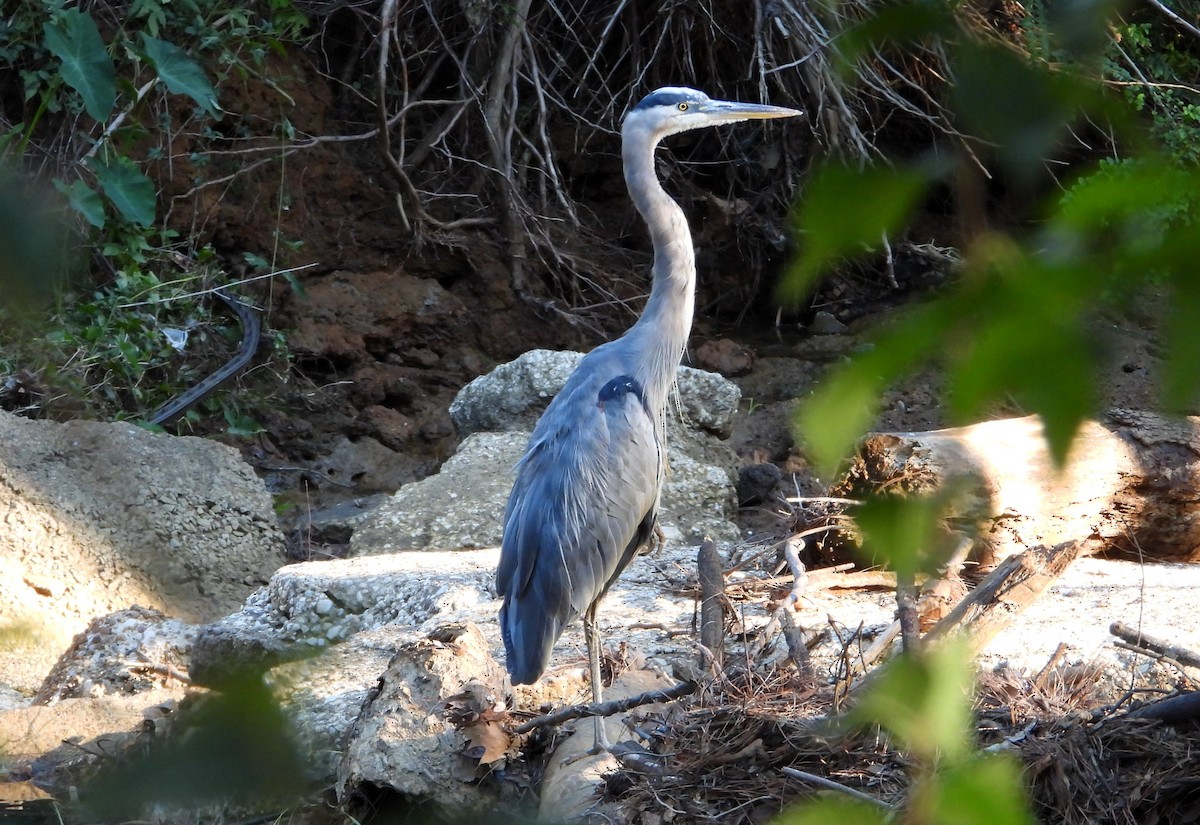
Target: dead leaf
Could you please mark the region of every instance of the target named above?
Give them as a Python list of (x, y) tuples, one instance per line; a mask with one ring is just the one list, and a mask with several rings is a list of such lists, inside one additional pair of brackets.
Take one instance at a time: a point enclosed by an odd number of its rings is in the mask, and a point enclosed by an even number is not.
[(482, 748), (482, 752), (478, 759), (481, 765), (491, 764), (505, 757), (511, 744), (511, 737), (502, 727), (498, 721), (490, 720), (477, 723), (464, 728), (463, 732), (467, 735), (471, 750)]

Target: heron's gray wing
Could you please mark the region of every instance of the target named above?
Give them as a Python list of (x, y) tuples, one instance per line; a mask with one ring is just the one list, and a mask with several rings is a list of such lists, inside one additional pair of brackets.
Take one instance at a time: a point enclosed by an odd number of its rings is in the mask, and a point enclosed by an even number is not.
[(563, 628), (605, 592), (652, 531), (662, 480), (662, 455), (654, 423), (640, 387), (626, 374), (603, 383), (591, 381), (564, 391), (546, 411), (521, 462), (508, 506), (497, 584), (504, 601), (500, 616), (509, 669), (516, 684), (533, 682), (540, 675)]

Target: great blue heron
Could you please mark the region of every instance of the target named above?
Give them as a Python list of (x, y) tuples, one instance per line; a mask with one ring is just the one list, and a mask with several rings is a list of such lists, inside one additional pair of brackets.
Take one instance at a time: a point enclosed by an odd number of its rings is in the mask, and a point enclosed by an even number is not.
[[(626, 183), (635, 205), (649, 226), (654, 251), (653, 282), (644, 313), (622, 337), (597, 347), (585, 356), (538, 421), (520, 464), (507, 506), (497, 584), (503, 603), (499, 615), (508, 668), (513, 684), (533, 684), (545, 670), (554, 645), (567, 624), (583, 613), (594, 701), (601, 701), (600, 641), (596, 623), (597, 604), (632, 558), (648, 543), (654, 530), (664, 474), (664, 431), (667, 399), (688, 338), (692, 321), (696, 272), (693, 245), (684, 212), (659, 184), (654, 165), (655, 147), (667, 135), (729, 122), (796, 116), (801, 112), (782, 107), (715, 100), (690, 88), (666, 87), (649, 94), (628, 112), (622, 128), (622, 153)], [(597, 717), (595, 750), (609, 749), (602, 722)]]

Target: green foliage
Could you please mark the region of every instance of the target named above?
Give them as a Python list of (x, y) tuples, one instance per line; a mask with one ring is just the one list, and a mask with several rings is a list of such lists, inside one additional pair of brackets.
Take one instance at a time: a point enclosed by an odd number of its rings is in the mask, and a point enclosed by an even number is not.
[[(192, 146), (203, 147), (223, 114), (218, 103), (222, 84), (241, 84), (248, 75), (261, 73), (268, 54), (282, 52), (284, 41), (297, 39), (307, 22), (288, 0), (274, 0), (231, 8), (204, 0), (136, 0), (128, 4), (69, 4), (62, 0), (18, 3), (0, 19), (0, 83), (20, 85), (22, 96), (5, 96), (0, 113), (0, 168), (38, 168), (62, 198), (58, 205), (43, 197), (11, 204), (0, 194), (0, 219), (10, 215), (15, 232), (0, 233), (0, 374), (31, 373), (47, 401), (43, 414), (143, 415), (178, 393), (216, 366), (239, 338), (238, 326), (222, 311), (209, 315), (220, 303), (196, 294), (228, 280), (213, 264), (211, 250), (179, 249), (173, 231), (163, 227), (152, 163), (171, 153), (170, 141), (193, 135)], [(64, 225), (46, 213), (67, 206), (91, 261), (96, 283), (61, 291), (72, 245)], [(257, 426), (248, 415), (204, 402), (206, 411), (224, 413), (232, 432), (251, 432)], [(199, 266), (176, 282), (159, 275), (177, 270), (180, 252)], [(185, 353), (170, 347), (164, 330), (187, 330), (191, 336)], [(199, 168), (206, 159), (200, 151), (189, 158)], [(73, 407), (61, 399), (78, 398)]]
[(99, 821), (138, 819), (146, 807), (153, 804), (184, 807), (231, 803), (259, 806), (287, 804), (298, 800), (306, 790), (304, 764), (289, 732), (289, 723), (272, 694), (260, 681), (248, 680), (223, 691), (202, 698), (175, 723), (187, 727), (164, 738), (151, 743), (145, 752), (132, 758), (106, 763), (97, 776), (80, 790), (80, 800)]
[[(1012, 404), (1041, 416), (1053, 455), (1063, 461), (1078, 427), (1097, 403), (1096, 378), (1108, 354), (1088, 326), (1097, 313), (1151, 279), (1189, 300), (1199, 291), (1193, 271), (1200, 249), (1196, 217), (1200, 196), (1200, 169), (1189, 159), (1158, 151), (1144, 129), (1081, 64), (1053, 65), (986, 41), (949, 34), (950, 5), (925, 2), (886, 8), (879, 16), (895, 22), (908, 10), (913, 18), (890, 39), (878, 20), (867, 21), (849, 38), (845, 62), (868, 58), (871, 44), (945, 35), (957, 78), (950, 97), (961, 121), (988, 142), (974, 145), (976, 153), (995, 161), (1007, 184), (1026, 189), (1069, 130), (1088, 120), (1109, 125), (1130, 149), (1126, 159), (1097, 162), (1062, 193), (1045, 204), (1040, 220), (1019, 233), (987, 232), (969, 240), (962, 279), (953, 289), (880, 334), (873, 349), (833, 375), (801, 407), (796, 421), (821, 472), (831, 473), (873, 420), (879, 395), (901, 375), (937, 357), (946, 367), (949, 411), (954, 421), (965, 422)], [(896, 232), (925, 193), (940, 184), (953, 185), (954, 175), (924, 159), (850, 173), (835, 165), (818, 172), (797, 213), (802, 252), (781, 292), (799, 296), (821, 274), (858, 250), (884, 227)], [(1185, 410), (1200, 397), (1200, 337), (1181, 299), (1169, 324), (1170, 356), (1164, 381), (1164, 405)], [(1092, 4), (1089, 13), (1059, 10), (1047, 17), (1047, 41), (1053, 54), (1098, 55)], [(969, 168), (978, 162), (964, 153), (957, 165)]]
[[(937, 189), (952, 189), (984, 163), (1009, 191), (1033, 194), (1067, 135), (1102, 124), (1122, 149), (1122, 156), (1078, 165), (1073, 179), (1040, 204), (1035, 218), (1009, 231), (983, 230), (965, 240), (963, 269), (951, 289), (905, 313), (876, 335), (871, 346), (831, 374), (798, 409), (796, 426), (819, 473), (832, 474), (875, 419), (883, 391), (904, 374), (936, 360), (944, 368), (948, 412), (952, 422), (967, 422), (1012, 405), (1040, 416), (1052, 455), (1063, 463), (1078, 428), (1098, 404), (1097, 377), (1110, 355), (1094, 332), (1098, 313), (1119, 308), (1148, 284), (1173, 294), (1166, 326), (1162, 405), (1192, 412), (1200, 402), (1200, 278), (1194, 270), (1200, 253), (1200, 47), (1165, 33), (1159, 23), (1117, 21), (1110, 0), (1032, 1), (1025, 29), (1027, 53), (989, 38), (968, 36), (954, 22), (954, 3), (927, 1), (885, 5), (875, 16), (838, 38), (844, 67), (911, 43), (938, 39), (950, 60), (953, 80), (948, 102), (970, 140), (949, 167), (923, 158), (849, 172), (833, 162), (817, 172), (796, 212), (801, 253), (780, 293), (792, 301), (843, 260), (871, 249), (881, 232), (899, 233), (923, 197)], [(944, 647), (891, 662), (850, 714), (858, 723), (882, 727), (915, 759), (915, 775), (899, 820), (912, 823), (1032, 823), (1016, 762), (975, 752), (970, 737), (969, 670), (965, 651)], [(858, 517), (865, 550), (904, 574), (930, 569), (945, 557), (947, 532), (942, 525), (953, 490), (931, 498), (869, 500)], [(878, 810), (851, 800), (823, 799), (788, 812), (779, 825), (843, 821), (873, 823), (892, 821)], [(1105, 80), (1124, 82), (1114, 95)]]
[(64, 9), (51, 21), (44, 24), (45, 47), (61, 62), (61, 75), (64, 81), (79, 94), (88, 113), (94, 120), (103, 121), (110, 115), (116, 100), (116, 70), (106, 50), (95, 21), (88, 15), (76, 9)]
[(1115, 33), (1104, 56), (1104, 75), (1119, 85), (1125, 99), (1133, 109), (1147, 116), (1151, 133), (1167, 152), (1184, 164), (1200, 164), (1200, 92), (1195, 90), (1200, 83), (1200, 50), (1174, 26), (1157, 15), (1143, 20), (1131, 16), (1116, 22)]
[[(106, 10), (101, 4), (86, 11), (65, 7), (62, 0), (44, 3), (21, 3), (15, 14), (0, 23), (0, 77), (21, 77), (25, 101), (35, 105), (0, 138), (0, 159), (18, 160), (32, 143), (61, 141), (62, 119), (48, 126), (44, 115), (77, 112), (85, 116), (78, 123), (82, 157), (65, 159), (55, 183), (89, 226), (101, 231), (114, 210), (121, 218), (149, 227), (155, 220), (157, 191), (144, 170), (144, 160), (129, 150), (145, 135), (146, 125), (140, 118), (156, 94), (184, 96), (197, 106), (198, 126), (221, 119), (217, 87), (232, 75), (253, 73), (271, 50), (282, 51), (281, 37), (295, 38), (307, 22), (287, 0), (272, 0), (266, 17), (248, 6), (229, 10), (198, 0), (175, 3), (139, 0), (119, 12), (126, 20), (105, 38), (96, 19)], [(211, 83), (209, 70), (195, 56), (203, 54), (217, 70), (218, 86)], [(86, 166), (92, 177), (78, 175), (83, 169), (75, 161), (92, 158)]]
[[(847, 716), (847, 725), (884, 730), (913, 761), (913, 777), (899, 820), (914, 825), (1034, 825), (1017, 762), (1008, 756), (978, 753), (973, 744), (971, 702), (973, 669), (965, 646), (951, 641), (917, 655), (905, 655), (887, 664)], [(894, 821), (894, 817), (866, 804), (834, 798), (825, 798), (797, 806), (776, 820), (776, 825), (815, 825), (828, 822), (879, 823)]]
[[(20, 268), (0, 267), (5, 302), (0, 307), (0, 375), (22, 373), (32, 375), (42, 397), (39, 414), (55, 416), (88, 414), (105, 418), (138, 418), (146, 415), (223, 364), (241, 341), (241, 326), (207, 290), (226, 281), (210, 249), (198, 250), (195, 270), (172, 280), (163, 280), (147, 262), (167, 247), (173, 233), (151, 234), (132, 224), (111, 222), (109, 228), (108, 259), (116, 274), (100, 287), (71, 286), (59, 294), (57, 303), (47, 301), (57, 292), (48, 283), (35, 291), (43, 271), (34, 267), (27, 287)], [(197, 422), (204, 414), (216, 414), (231, 435), (246, 435), (262, 430), (251, 415), (262, 399), (246, 398), (237, 404), (224, 396), (206, 399), (185, 414), (184, 425)], [(51, 220), (32, 231), (34, 264), (56, 247), (41, 245), (55, 222)], [(267, 358), (285, 371), (289, 353), (283, 337), (271, 336)], [(0, 251), (10, 238), (8, 227), (20, 224), (0, 224)], [(11, 301), (12, 296), (23, 293), (41, 300)], [(0, 192), (0, 216), (5, 212), (5, 192)], [(24, 236), (17, 231), (11, 236), (20, 241)], [(21, 201), (26, 210), (32, 198)]]

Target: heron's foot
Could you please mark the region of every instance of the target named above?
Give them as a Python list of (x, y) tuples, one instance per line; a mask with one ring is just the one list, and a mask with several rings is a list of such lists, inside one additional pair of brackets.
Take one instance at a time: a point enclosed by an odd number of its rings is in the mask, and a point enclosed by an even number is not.
[(613, 746), (608, 740), (604, 722), (604, 717), (594, 717), (596, 722), (594, 743), (592, 749), (588, 752), (592, 755), (596, 755), (602, 753), (611, 753), (613, 750)]
[(608, 740), (604, 725), (604, 718), (598, 716), (594, 718), (595, 723), (594, 744), (590, 749), (563, 758), (563, 765), (569, 765), (586, 758), (602, 754), (615, 754), (614, 747)]

